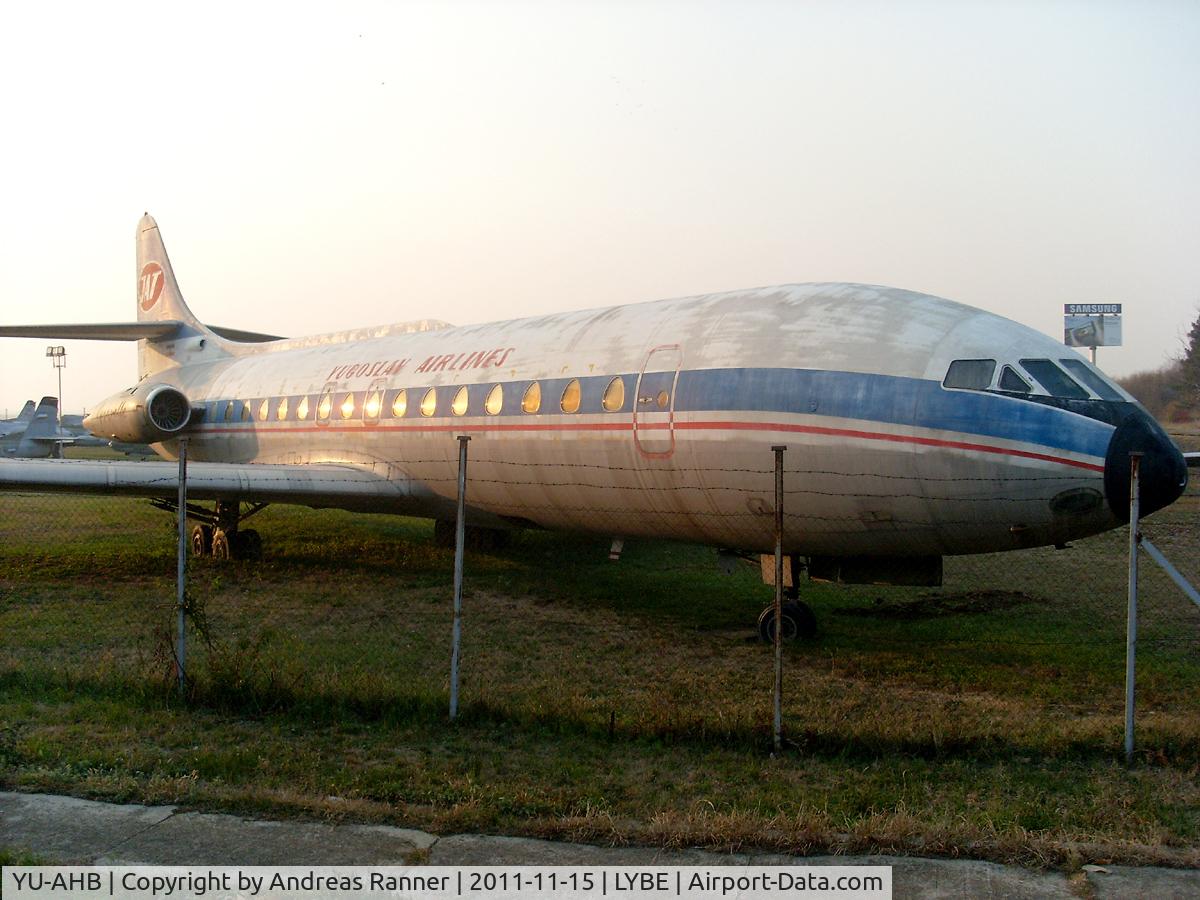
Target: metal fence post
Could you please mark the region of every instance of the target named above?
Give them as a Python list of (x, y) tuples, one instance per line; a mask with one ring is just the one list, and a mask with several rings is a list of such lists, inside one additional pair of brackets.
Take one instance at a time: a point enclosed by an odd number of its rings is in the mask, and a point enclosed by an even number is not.
[(782, 750), (782, 613), (784, 584), (783, 567), (783, 505), (784, 501), (783, 478), (783, 456), (786, 446), (772, 446), (775, 458), (775, 582), (774, 617), (774, 694), (773, 731), (773, 746), (776, 753)]
[(186, 570), (187, 552), (188, 548), (187, 531), (186, 483), (188, 438), (184, 437), (179, 442), (178, 497), (177, 579), (177, 632), (176, 655), (179, 694), (181, 698), (185, 696), (186, 683), (185, 668)]
[(1139, 533), (1140, 525), (1139, 471), (1142, 452), (1130, 452), (1130, 520), (1127, 619), (1126, 664), (1125, 741), (1124, 748), (1126, 763), (1132, 764), (1134, 749), (1135, 682), (1137, 631), (1137, 597)]
[(458, 688), (461, 630), (461, 606), (463, 571), (463, 561), (465, 545), (465, 506), (467, 455), (467, 445), (471, 438), (467, 436), (459, 436), (459, 458), (454, 582), (452, 648), (450, 684), (450, 698), (449, 719), (455, 720), (458, 709)]

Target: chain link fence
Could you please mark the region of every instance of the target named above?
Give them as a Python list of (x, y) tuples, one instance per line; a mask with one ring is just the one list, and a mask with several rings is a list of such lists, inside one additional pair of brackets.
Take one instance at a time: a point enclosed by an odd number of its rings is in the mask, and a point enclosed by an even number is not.
[[(932, 655), (993, 663), (1007, 669), (1025, 664), (1054, 673), (1066, 657), (1094, 660), (1118, 694), (1124, 657), (1129, 529), (1118, 529), (1059, 549), (1045, 548), (945, 559), (941, 588), (884, 588), (872, 586), (801, 586), (822, 623), (816, 646), (843, 659), (860, 651), (867, 633), (913, 665)], [(5, 616), (44, 608), (45, 629), (37, 632), (24, 617), (19, 639), (3, 640), (0, 661), (11, 667), (84, 652), (105, 665), (169, 661), (175, 601), (176, 519), (143, 500), (56, 494), (0, 493), (0, 634)], [(449, 647), (450, 550), (436, 546), (432, 522), (271, 506), (253, 521), (267, 544), (262, 562), (192, 561), (189, 589), (200, 666), (213, 620), (237, 620), (243, 636), (257, 612), (291, 642), (346, 642), (332, 613), (324, 624), (277, 617), (273, 609), (279, 597), (327, 597), (345, 590), (392, 598), (396, 619), (379, 627), (404, 629), (406, 597), (445, 611)], [(1143, 553), (1140, 568), (1139, 663), (1151, 668), (1151, 691), (1173, 692), (1169, 705), (1190, 704), (1200, 714), (1200, 609)], [(483, 570), (468, 560), (467, 587), (504, 603), (506, 595), (540, 594), (552, 601), (565, 570), (603, 566), (609, 553), (606, 540), (527, 531), (510, 550), (491, 550)], [(730, 584), (728, 601), (716, 600), (723, 588), (709, 587), (690, 599), (678, 596), (690, 577), (709, 585), (718, 571), (712, 551), (668, 545), (642, 569), (648, 580), (671, 568), (679, 577), (660, 604), (664, 620), (691, 631), (731, 629), (744, 620), (750, 633), (760, 607), (769, 604), (772, 589), (761, 584), (751, 566)], [(1193, 585), (1200, 583), (1200, 477), (1178, 502), (1143, 521), (1143, 532)], [(638, 593), (636, 562), (633, 580), (595, 591)], [(1187, 449), (1200, 448), (1200, 436), (1179, 432), (1174, 438)], [(633, 601), (614, 596), (600, 598), (618, 613)], [(428, 658), (442, 664), (442, 646), (432, 646)], [(334, 608), (353, 607), (355, 597), (345, 597)], [(120, 621), (105, 620), (109, 608)], [(1080, 683), (1075, 701), (1089, 686)]]

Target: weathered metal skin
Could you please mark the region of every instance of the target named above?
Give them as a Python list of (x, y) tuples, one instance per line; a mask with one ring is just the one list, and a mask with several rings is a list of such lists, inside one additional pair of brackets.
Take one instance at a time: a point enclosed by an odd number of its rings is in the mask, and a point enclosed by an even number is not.
[[(169, 337), (139, 340), (140, 376), (176, 387), (205, 412), (185, 429), (192, 461), (235, 464), (253, 474), (255, 465), (353, 467), (380, 479), (378, 496), (355, 494), (354, 508), (442, 517), (455, 491), (458, 434), (471, 434), (469, 499), (477, 521), (509, 521), (627, 536), (663, 536), (756, 552), (773, 549), (773, 445), (785, 444), (786, 551), (794, 554), (914, 556), (984, 552), (1068, 541), (1116, 526), (1122, 518), (1106, 501), (1106, 456), (1116, 426), (1130, 416), (1148, 418), (1132, 399), (1079, 401), (1073, 408), (990, 391), (945, 389), (941, 382), (953, 360), (1083, 359), (1055, 341), (1009, 320), (946, 300), (892, 288), (844, 284), (789, 285), (459, 327), (430, 322), (255, 344), (228, 340), (198, 322), (183, 302), (153, 218), (138, 225), (139, 322), (179, 323)], [(1178, 496), (1177, 449), (1146, 437), (1146, 450), (1161, 459), (1160, 506)], [(250, 476), (226, 497), (307, 501)], [(523, 394), (533, 382), (541, 389), (541, 407), (535, 414), (522, 409)], [(604, 394), (614, 378), (622, 379), (624, 398), (605, 407)], [(169, 440), (158, 449), (172, 459), (176, 444)], [(394, 490), (396, 479), (420, 489)]]

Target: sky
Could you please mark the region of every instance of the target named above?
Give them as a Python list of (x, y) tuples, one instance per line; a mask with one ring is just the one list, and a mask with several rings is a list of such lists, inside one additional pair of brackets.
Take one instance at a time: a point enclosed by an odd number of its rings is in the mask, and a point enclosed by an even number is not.
[[(1200, 305), (1200, 3), (1180, 2), (595, 2), (252, 4), (112, 3), (7, 4), (0, 16), (3, 201), (0, 217), (0, 321), (10, 324), (131, 321), (135, 316), (134, 231), (143, 211), (156, 217), (187, 303), (204, 322), (291, 336), (431, 317), (461, 324), (774, 284), (841, 280), (888, 285), (944, 296), (1004, 315), (1062, 339), (1063, 303), (1123, 302), (1125, 346), (1098, 350), (1100, 368), (1118, 376), (1160, 367), (1179, 353)], [(137, 380), (134, 344), (56, 340), (68, 349), (62, 390), (65, 412), (80, 412)], [(0, 339), (0, 411), (14, 416), (24, 399), (58, 392), (44, 339)]]

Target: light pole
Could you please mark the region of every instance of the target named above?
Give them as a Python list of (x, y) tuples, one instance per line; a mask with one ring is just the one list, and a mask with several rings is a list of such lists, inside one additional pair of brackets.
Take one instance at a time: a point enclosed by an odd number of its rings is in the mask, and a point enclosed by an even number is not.
[[(53, 365), (57, 372), (58, 378), (58, 390), (56, 414), (56, 434), (61, 434), (61, 424), (63, 404), (62, 395), (62, 372), (66, 364), (66, 353), (64, 345), (46, 347), (46, 356), (52, 359)], [(62, 441), (56, 442), (57, 458), (63, 458)]]

